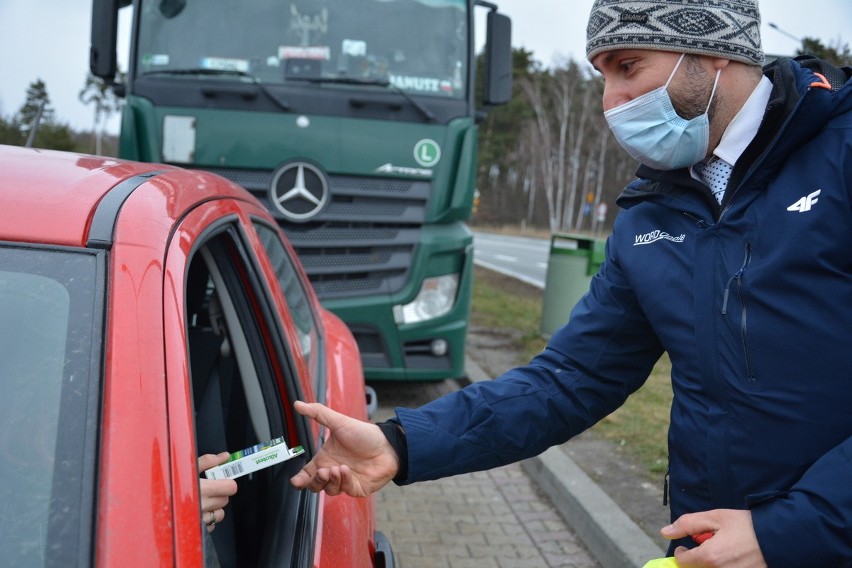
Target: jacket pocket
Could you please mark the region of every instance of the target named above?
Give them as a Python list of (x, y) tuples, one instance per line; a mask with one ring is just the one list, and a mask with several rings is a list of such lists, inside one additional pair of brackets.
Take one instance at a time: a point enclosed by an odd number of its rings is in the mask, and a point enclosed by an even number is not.
[(725, 287), (722, 306), (722, 315), (727, 315), (728, 302), (732, 285), (735, 289), (741, 306), (741, 313), (739, 326), (741, 338), (741, 342), (743, 349), (747, 380), (751, 382), (757, 380), (753, 371), (748, 339), (748, 322), (747, 318), (748, 312), (747, 308), (743, 295), (743, 280), (744, 274), (751, 260), (751, 244), (746, 242), (744, 248), (744, 256), (742, 265), (738, 271), (730, 277)]

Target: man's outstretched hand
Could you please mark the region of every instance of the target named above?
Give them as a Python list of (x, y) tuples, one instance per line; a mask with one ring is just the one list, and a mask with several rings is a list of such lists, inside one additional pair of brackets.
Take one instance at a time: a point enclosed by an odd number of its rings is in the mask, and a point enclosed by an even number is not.
[(399, 457), (377, 425), (346, 416), (318, 403), (305, 403), (297, 400), (294, 405), (297, 412), (314, 420), (328, 429), (330, 434), (316, 455), (301, 471), (291, 478), (291, 483), (294, 487), (315, 492), (325, 491), (329, 495), (345, 494), (355, 497), (365, 497), (377, 491), (394, 478), (399, 468)]

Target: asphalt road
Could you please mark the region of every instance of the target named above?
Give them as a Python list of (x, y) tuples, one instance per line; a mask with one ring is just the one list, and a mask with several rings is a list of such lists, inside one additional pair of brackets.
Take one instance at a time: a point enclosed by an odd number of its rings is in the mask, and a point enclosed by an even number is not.
[(505, 275), (513, 277), (539, 288), (544, 288), (550, 247), (549, 239), (521, 237), (478, 232), (474, 232), (474, 262), (478, 265)]

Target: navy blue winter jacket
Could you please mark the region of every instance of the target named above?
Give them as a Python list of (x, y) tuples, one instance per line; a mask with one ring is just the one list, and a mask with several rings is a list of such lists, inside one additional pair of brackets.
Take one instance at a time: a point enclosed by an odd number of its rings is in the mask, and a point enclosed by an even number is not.
[(852, 79), (852, 68), (834, 69), (815, 59), (778, 60), (764, 70), (774, 84), (766, 115), (757, 136), (737, 164), (723, 203), (719, 206), (706, 188), (683, 170), (664, 172), (641, 167), (637, 179), (618, 198), (622, 211), (607, 242), (605, 260), (586, 295), (573, 310), (569, 321), (530, 364), (415, 409), (396, 409), (408, 442), (407, 483), (490, 468), (533, 456), (576, 435), (619, 407), (645, 380), (664, 350), (671, 356), (674, 397), (669, 436), (671, 518), (687, 513), (722, 508), (751, 509), (759, 544), (770, 567), (852, 566)]

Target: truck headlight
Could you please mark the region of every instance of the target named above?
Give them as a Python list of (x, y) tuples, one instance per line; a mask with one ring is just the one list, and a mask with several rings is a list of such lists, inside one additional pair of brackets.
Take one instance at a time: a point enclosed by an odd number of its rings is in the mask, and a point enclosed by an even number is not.
[(426, 278), (423, 283), (415, 299), (410, 303), (403, 305), (397, 305), (392, 308), (396, 324), (408, 324), (420, 322), (440, 317), (450, 312), (454, 304), (458, 286), (458, 274), (451, 274), (442, 276)]

